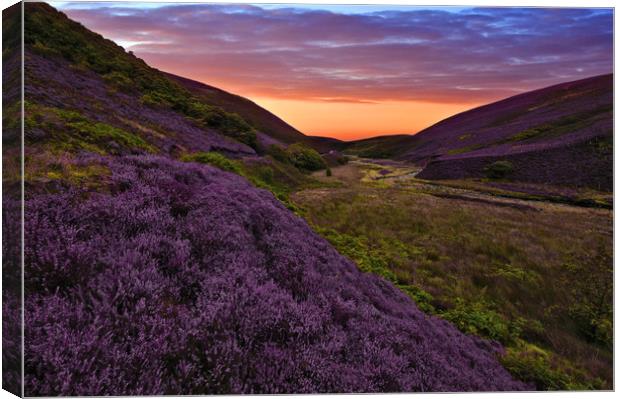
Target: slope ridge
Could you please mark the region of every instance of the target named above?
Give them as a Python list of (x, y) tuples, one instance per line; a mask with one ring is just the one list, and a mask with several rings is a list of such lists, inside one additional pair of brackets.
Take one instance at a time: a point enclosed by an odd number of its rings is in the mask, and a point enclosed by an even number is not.
[(460, 150), (464, 153), (500, 143), (506, 139), (514, 138), (515, 142), (526, 141), (541, 141), (546, 136), (518, 138), (513, 135), (544, 123), (555, 123), (574, 113), (584, 113), (605, 114), (611, 110), (613, 75), (609, 74), (563, 83), (524, 93), (496, 102), (478, 107), (445, 119), (415, 135), (416, 146), (399, 157), (416, 161), (436, 155)]

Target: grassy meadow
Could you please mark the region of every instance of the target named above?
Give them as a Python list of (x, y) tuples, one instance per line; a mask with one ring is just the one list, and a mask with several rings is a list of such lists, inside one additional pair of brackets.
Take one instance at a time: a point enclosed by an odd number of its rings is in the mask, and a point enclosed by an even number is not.
[[(345, 165), (332, 168), (330, 177), (323, 171), (313, 175), (323, 186), (298, 190), (290, 196), (293, 203), (314, 228), (363, 270), (383, 275), (411, 295), (423, 311), (450, 320), (463, 331), (500, 341), (507, 349), (502, 362), (516, 377), (535, 383), (538, 389), (593, 389), (610, 388), (612, 379), (612, 272), (612, 212), (606, 209), (563, 204), (516, 192), (500, 191), (481, 182), (428, 182), (414, 178), (416, 168), (391, 162), (380, 165), (368, 160), (357, 159)], [(601, 193), (588, 193), (598, 199)]]

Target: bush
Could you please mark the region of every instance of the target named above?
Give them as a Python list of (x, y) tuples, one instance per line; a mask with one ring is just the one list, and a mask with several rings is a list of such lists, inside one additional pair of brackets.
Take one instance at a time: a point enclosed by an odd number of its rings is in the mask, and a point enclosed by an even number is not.
[(327, 166), (324, 160), (317, 151), (300, 143), (292, 144), (286, 149), (291, 163), (299, 169), (309, 171), (313, 171), (325, 169)]
[(419, 309), (428, 314), (433, 314), (437, 312), (433, 304), (434, 298), (431, 294), (421, 288), (410, 285), (398, 285), (398, 287), (410, 296), (416, 303)]
[(497, 161), (491, 164), (485, 168), (485, 173), (488, 178), (495, 179), (500, 179), (505, 178), (510, 175), (513, 171), (513, 166), (511, 162), (503, 160), (504, 161)]
[(121, 72), (114, 71), (103, 76), (104, 80), (108, 83), (119, 89), (127, 91), (134, 89), (134, 82), (125, 74)]
[(195, 101), (190, 103), (189, 108), (186, 112), (194, 119), (204, 126), (215, 129), (223, 134), (249, 146), (255, 149), (257, 148), (257, 141), (256, 132), (253, 127), (248, 124), (244, 119), (237, 114), (224, 111), (221, 107), (211, 106)]
[(275, 144), (271, 144), (267, 149), (267, 154), (274, 158), (276, 160), (283, 163), (290, 163), (289, 155), (288, 154), (285, 149), (284, 149), (279, 145)]
[(331, 177), (332, 175), (331, 167), (330, 169), (329, 166), (326, 170), (326, 175), (327, 177)]
[(442, 313), (441, 317), (453, 323), (463, 332), (489, 338), (500, 342), (504, 344), (509, 344), (518, 338), (520, 332), (518, 327), (511, 324), (496, 312), (483, 302), (467, 303), (460, 298), (457, 298), (455, 307)]
[(332, 229), (327, 229), (314, 226), (315, 230), (324, 237), (343, 255), (355, 262), (361, 271), (378, 275), (394, 283), (398, 281), (396, 274), (389, 269), (389, 265), (384, 256), (372, 248), (367, 237), (363, 236), (357, 237), (336, 231)]
[(565, 279), (571, 283), (566, 288), (570, 296), (569, 315), (576, 325), (580, 334), (591, 342), (601, 345), (611, 351), (613, 347), (613, 261), (610, 253), (606, 253), (602, 244), (594, 253), (573, 258), (564, 264)]

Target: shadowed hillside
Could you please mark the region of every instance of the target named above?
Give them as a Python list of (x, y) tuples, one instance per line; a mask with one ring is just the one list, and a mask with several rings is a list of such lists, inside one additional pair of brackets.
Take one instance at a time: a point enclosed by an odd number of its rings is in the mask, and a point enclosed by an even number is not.
[(422, 131), (414, 136), (390, 136), (358, 141), (349, 146), (347, 151), (370, 157), (399, 159), (425, 166), (419, 177), (429, 179), (455, 179), (477, 177), (494, 177), (494, 167), (502, 169), (502, 161), (505, 171), (498, 172), (506, 179), (525, 182), (596, 188), (600, 190), (612, 190), (613, 75), (604, 75), (576, 81), (565, 83), (519, 95), (465, 112), (446, 119)]
[(171, 79), (180, 83), (193, 94), (203, 98), (208, 102), (217, 104), (227, 111), (236, 113), (240, 115), (263, 133), (258, 136), (265, 146), (272, 144), (291, 144), (299, 142), (304, 143), (323, 153), (332, 150), (339, 150), (345, 148), (347, 143), (336, 139), (327, 137), (307, 136), (297, 130), (275, 115), (246, 98), (230, 93), (215, 87), (171, 74), (167, 74)]
[(257, 105), (253, 102), (243, 97), (229, 93), (221, 89), (188, 79), (171, 74), (165, 74), (171, 79), (179, 83), (191, 92), (211, 103), (217, 104), (227, 111), (236, 113), (241, 115), (260, 130), (267, 133), (268, 136), (279, 142), (287, 144), (302, 141), (306, 138), (306, 136), (273, 114)]
[(411, 150), (403, 154), (401, 158), (418, 162), (431, 159), (419, 177), (432, 178), (482, 177), (489, 174), (487, 168), (500, 161), (511, 163), (511, 169), (505, 177), (520, 181), (592, 187), (601, 190), (612, 190), (613, 75), (606, 75), (558, 85), (528, 93), (470, 111), (444, 121), (420, 133)]

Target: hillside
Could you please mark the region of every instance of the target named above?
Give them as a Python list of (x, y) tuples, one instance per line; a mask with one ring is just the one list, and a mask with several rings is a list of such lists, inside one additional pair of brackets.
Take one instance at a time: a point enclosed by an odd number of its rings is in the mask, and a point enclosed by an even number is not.
[[(338, 140), (307, 137), (269, 112), (246, 99), (206, 85), (159, 71), (146, 65), (143, 61), (112, 42), (94, 33), (43, 3), (29, 4), (26, 16), (26, 96), (34, 114), (44, 107), (49, 111), (60, 105), (80, 113), (87, 119), (97, 121), (105, 119), (108, 125), (134, 135), (166, 153), (217, 150), (233, 155), (249, 155), (265, 149), (269, 144), (303, 142), (321, 149), (326, 143)], [(48, 136), (41, 127), (35, 132), (38, 144), (43, 139), (49, 143), (65, 138)], [(127, 152), (136, 151), (136, 148), (116, 142)], [(44, 91), (36, 85), (42, 82), (51, 83)], [(88, 97), (75, 95), (80, 92), (89, 93)]]
[(512, 167), (507, 179), (525, 182), (595, 188), (610, 191), (612, 187), (613, 75), (604, 75), (566, 83), (522, 94), (450, 117), (422, 131), (414, 136), (389, 136), (360, 141), (351, 144), (348, 151), (379, 157), (387, 157), (416, 163), (426, 167), (418, 176), (428, 179), (455, 179), (475, 177), (487, 177), (489, 166), (498, 161), (508, 162)]
[(229, 93), (218, 88), (175, 75), (167, 73), (166, 76), (180, 84), (193, 94), (198, 96), (203, 99), (208, 103), (217, 104), (225, 110), (229, 112), (233, 112), (243, 116), (249, 122), (258, 129), (263, 132), (276, 141), (288, 144), (302, 141), (306, 139), (306, 136), (273, 114), (257, 105), (253, 102), (243, 97)]
[(266, 191), (256, 189), (242, 178), (204, 165), (186, 164), (154, 156), (83, 158), (81, 163), (107, 169), (106, 190), (78, 202), (74, 190), (32, 198), (26, 205), (26, 321), (29, 331), (26, 342), (27, 395), (87, 395), (357, 392), (504, 390), (522, 389), (497, 362), (494, 354), (498, 347), (463, 334), (447, 322), (424, 315), (407, 295), (379, 277), (361, 272)]
[(166, 74), (173, 80), (181, 84), (193, 94), (204, 99), (208, 103), (217, 104), (225, 110), (240, 115), (259, 130), (259, 141), (261, 138), (266, 146), (274, 143), (287, 145), (300, 142), (309, 145), (321, 153), (345, 148), (346, 142), (329, 137), (309, 136), (305, 135), (275, 115), (246, 98), (225, 91), (209, 85), (171, 74)]
[(364, 139), (357, 140), (347, 143), (345, 150), (347, 153), (366, 158), (384, 159), (391, 158), (395, 158), (410, 147), (414, 137), (410, 135), (390, 135), (386, 136), (380, 136)]
[[(25, 396), (86, 395), (452, 391), (522, 390), (531, 386), (515, 380), (500, 364), (501, 345), (461, 332), (449, 322), (420, 312), (411, 296), (381, 277), (360, 270), (285, 206), (286, 193), (277, 192), (276, 172), (302, 181), (294, 167), (269, 157), (260, 157), (260, 137), (270, 126), (256, 124), (258, 119), (282, 125), (264, 113), (254, 120), (222, 91), (208, 97), (203, 86), (193, 91), (45, 4), (25, 2), (25, 250)], [(19, 165), (19, 141), (12, 135), (4, 141), (4, 159)], [(3, 48), (5, 66), (16, 67), (17, 48), (14, 40)], [(6, 104), (6, 122), (19, 126), (19, 104)], [(4, 214), (17, 214), (21, 203), (6, 196), (3, 201)], [(8, 218), (3, 225), (4, 232), (18, 230), (18, 218)], [(3, 25), (13, 26), (19, 13), (3, 13)], [(18, 187), (18, 175), (4, 177), (3, 185)], [(7, 313), (4, 322), (17, 326), (18, 313)], [(16, 385), (16, 374), (5, 374), (6, 386)], [(16, 249), (3, 245), (5, 259)], [(206, 160), (235, 174), (201, 163)]]

